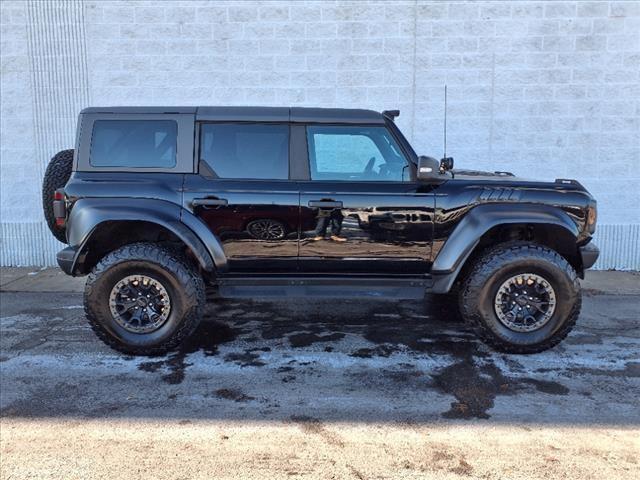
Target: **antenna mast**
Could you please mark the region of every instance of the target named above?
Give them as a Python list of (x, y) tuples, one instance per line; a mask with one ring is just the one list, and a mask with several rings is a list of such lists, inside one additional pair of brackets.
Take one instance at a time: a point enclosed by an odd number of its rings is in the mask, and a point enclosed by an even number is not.
[(440, 169), (442, 174), (446, 171), (451, 171), (451, 175), (453, 176), (453, 172), (452, 170), (454, 165), (453, 158), (447, 157), (447, 86), (445, 83), (444, 90), (444, 151), (444, 155), (440, 163)]
[(443, 159), (447, 159), (446, 149), (447, 151), (447, 96), (447, 86), (445, 83), (444, 90), (444, 152)]

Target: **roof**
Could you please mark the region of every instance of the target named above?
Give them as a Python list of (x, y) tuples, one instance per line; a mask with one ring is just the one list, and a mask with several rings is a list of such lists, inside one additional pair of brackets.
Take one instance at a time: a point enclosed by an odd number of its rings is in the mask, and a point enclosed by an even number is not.
[(187, 107), (173, 106), (174, 107), (152, 106), (119, 106), (115, 107), (89, 107), (81, 110), (80, 114), (99, 114), (103, 113), (118, 114), (160, 114), (164, 113), (183, 114), (191, 114), (196, 113), (198, 107), (191, 106)]
[(148, 106), (124, 107), (92, 107), (83, 109), (80, 113), (87, 114), (160, 114), (164, 113), (181, 114), (195, 114), (197, 121), (241, 121), (280, 122), (320, 123), (334, 123), (381, 124), (385, 122), (383, 114), (372, 110), (358, 109), (287, 107), (220, 106), (214, 107), (174, 106)]

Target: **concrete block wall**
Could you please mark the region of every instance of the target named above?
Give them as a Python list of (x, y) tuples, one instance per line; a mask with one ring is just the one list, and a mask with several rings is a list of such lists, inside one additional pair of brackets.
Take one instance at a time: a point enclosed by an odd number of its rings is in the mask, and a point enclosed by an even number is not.
[(609, 1), (430, 2), (420, 1), (205, 1), (155, 2), (68, 0), (20, 2), (6, 0), (0, 3), (1, 39), (1, 138), (0, 221), (2, 236), (0, 264), (51, 265), (59, 245), (49, 235), (41, 217), (40, 186), (46, 162), (56, 151), (73, 146), (77, 111), (88, 105), (260, 105), (361, 107), (379, 109), (400, 108), (399, 125), (420, 153), (441, 156), (443, 149), (443, 84), (448, 84), (448, 152), (459, 167), (511, 171), (526, 177), (580, 179), (598, 199), (600, 212), (598, 240), (603, 252), (598, 268), (640, 269), (640, 1)]

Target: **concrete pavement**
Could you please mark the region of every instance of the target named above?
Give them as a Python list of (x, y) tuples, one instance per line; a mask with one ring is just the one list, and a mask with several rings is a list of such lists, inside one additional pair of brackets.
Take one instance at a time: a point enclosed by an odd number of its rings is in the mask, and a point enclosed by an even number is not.
[(431, 296), (427, 301), (258, 299), (209, 301), (206, 317), (196, 335), (178, 350), (162, 357), (136, 358), (116, 354), (99, 342), (86, 324), (82, 309), (82, 279), (70, 279), (52, 270), (1, 270), (0, 390), (1, 478), (573, 478), (638, 478), (640, 450), (640, 276), (634, 273), (591, 272), (584, 283), (584, 307), (577, 326), (567, 340), (549, 352), (526, 356), (497, 354), (480, 343), (442, 300)]

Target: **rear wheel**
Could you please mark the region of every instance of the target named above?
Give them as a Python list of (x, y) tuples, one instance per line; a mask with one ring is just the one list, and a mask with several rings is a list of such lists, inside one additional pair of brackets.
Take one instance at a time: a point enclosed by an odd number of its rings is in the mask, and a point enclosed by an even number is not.
[(59, 151), (50, 161), (45, 172), (42, 187), (42, 203), (44, 216), (50, 230), (56, 239), (63, 243), (67, 243), (65, 227), (56, 225), (53, 209), (53, 195), (56, 190), (64, 187), (72, 174), (74, 149)]
[(464, 280), (458, 296), (462, 317), (474, 327), (480, 338), (495, 349), (510, 353), (535, 353), (551, 348), (564, 339), (573, 327), (579, 315), (581, 306), (581, 292), (576, 273), (566, 260), (556, 252), (540, 245), (518, 242), (495, 247), (478, 258)]
[(252, 237), (261, 240), (280, 240), (284, 238), (287, 232), (284, 224), (276, 220), (268, 219), (260, 219), (252, 221), (247, 224), (247, 230)]
[(84, 298), (86, 315), (91, 326), (101, 340), (114, 349), (129, 354), (147, 355), (160, 354), (175, 348), (195, 331), (200, 321), (205, 302), (204, 280), (187, 261), (175, 252), (150, 243), (139, 243), (125, 246), (109, 254), (100, 261), (89, 276), (86, 284)]

